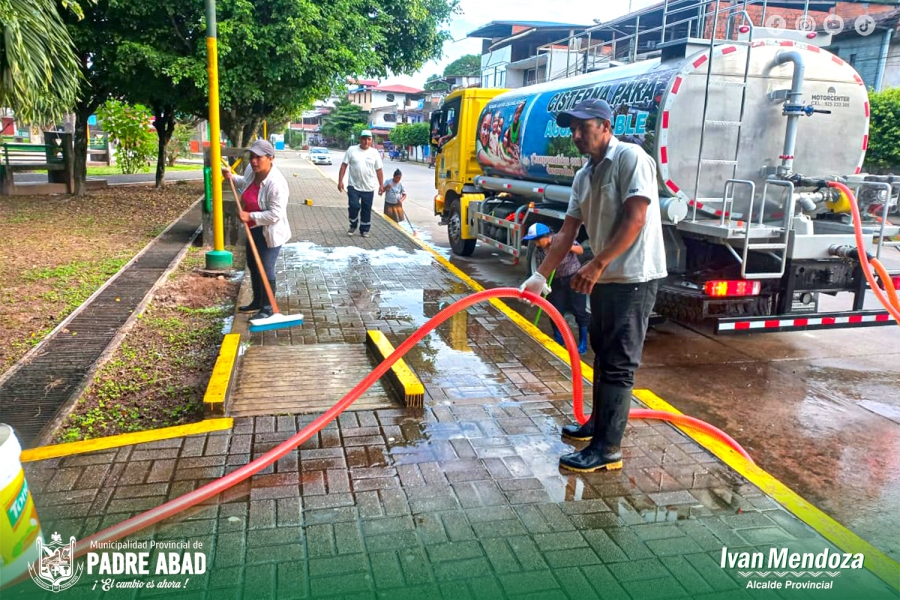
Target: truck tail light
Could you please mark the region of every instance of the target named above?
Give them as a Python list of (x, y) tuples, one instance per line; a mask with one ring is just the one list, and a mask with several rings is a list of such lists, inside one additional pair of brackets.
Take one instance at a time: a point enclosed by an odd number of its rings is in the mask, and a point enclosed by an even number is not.
[(757, 295), (760, 293), (761, 285), (760, 281), (734, 280), (711, 280), (706, 282), (704, 290), (707, 295), (714, 297), (746, 296)]

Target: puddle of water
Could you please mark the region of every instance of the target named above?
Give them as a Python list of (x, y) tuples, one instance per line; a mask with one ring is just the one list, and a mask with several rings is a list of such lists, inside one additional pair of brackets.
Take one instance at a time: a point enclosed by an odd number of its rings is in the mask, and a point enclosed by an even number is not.
[(222, 320), (221, 334), (224, 335), (231, 333), (233, 325), (234, 317), (235, 316), (231, 315), (226, 317)]
[(415, 250), (410, 252), (394, 246), (376, 250), (370, 250), (353, 246), (348, 246), (332, 248), (325, 248), (309, 242), (295, 242), (284, 245), (282, 254), (285, 262), (285, 266), (295, 263), (294, 267), (345, 268), (353, 264), (367, 264), (374, 267), (383, 266), (400, 262), (407, 264), (428, 266), (433, 260), (431, 254), (423, 250)]

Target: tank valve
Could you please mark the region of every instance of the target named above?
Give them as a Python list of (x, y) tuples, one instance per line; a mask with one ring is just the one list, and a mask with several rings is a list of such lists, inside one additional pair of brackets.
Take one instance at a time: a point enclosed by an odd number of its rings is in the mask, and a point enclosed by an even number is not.
[(852, 245), (835, 245), (830, 246), (828, 251), (829, 255), (855, 260), (859, 260), (858, 249)]
[(799, 116), (804, 115), (809, 117), (816, 113), (825, 114), (831, 114), (832, 110), (818, 109), (811, 105), (792, 104), (786, 103), (783, 106), (783, 116), (795, 115)]

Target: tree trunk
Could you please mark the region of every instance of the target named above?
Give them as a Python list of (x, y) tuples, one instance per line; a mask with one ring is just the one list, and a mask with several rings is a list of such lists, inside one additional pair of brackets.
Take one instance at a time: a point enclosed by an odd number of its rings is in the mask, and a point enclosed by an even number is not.
[(244, 124), (243, 132), (243, 136), (244, 144), (248, 145), (256, 139), (256, 134), (259, 128), (261, 121), (259, 118), (255, 118), (250, 121)]
[(171, 138), (175, 127), (175, 114), (174, 107), (170, 105), (154, 106), (154, 114), (155, 116), (153, 124), (157, 132), (158, 138), (158, 149), (156, 175), (156, 188), (160, 188), (164, 187), (165, 180), (166, 160), (166, 151), (167, 145)]
[(95, 103), (91, 103), (86, 106), (80, 106), (76, 108), (76, 119), (74, 133), (74, 155), (73, 159), (74, 179), (74, 196), (84, 196), (86, 185), (86, 169), (88, 142), (87, 127), (88, 127), (87, 120), (96, 108)]
[[(244, 127), (242, 121), (238, 120), (232, 111), (222, 111), (220, 115), (221, 127), (230, 141), (233, 147), (242, 147), (243, 141), (243, 131)], [(210, 140), (211, 144), (214, 141)]]

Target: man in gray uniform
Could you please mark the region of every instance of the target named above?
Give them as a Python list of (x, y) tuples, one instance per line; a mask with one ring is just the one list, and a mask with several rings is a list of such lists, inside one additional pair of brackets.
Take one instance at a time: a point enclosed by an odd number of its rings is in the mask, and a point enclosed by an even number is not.
[(557, 125), (571, 129), (574, 145), (591, 160), (575, 174), (569, 206), (562, 228), (554, 239), (547, 256), (538, 269), (520, 288), (538, 294), (547, 291), (546, 279), (564, 258), (584, 222), (594, 255), (571, 280), (571, 287), (578, 292), (591, 294), (591, 346), (595, 353), (592, 414), (587, 424), (564, 426), (562, 436), (575, 440), (591, 440), (586, 449), (560, 457), (560, 466), (568, 470), (584, 472), (622, 468), (621, 442), (627, 422), (635, 373), (640, 364), (644, 340), (660, 280), (667, 276), (655, 162), (640, 146), (618, 141), (611, 132), (612, 109), (605, 100), (592, 99), (581, 102), (574, 109), (557, 114)]

